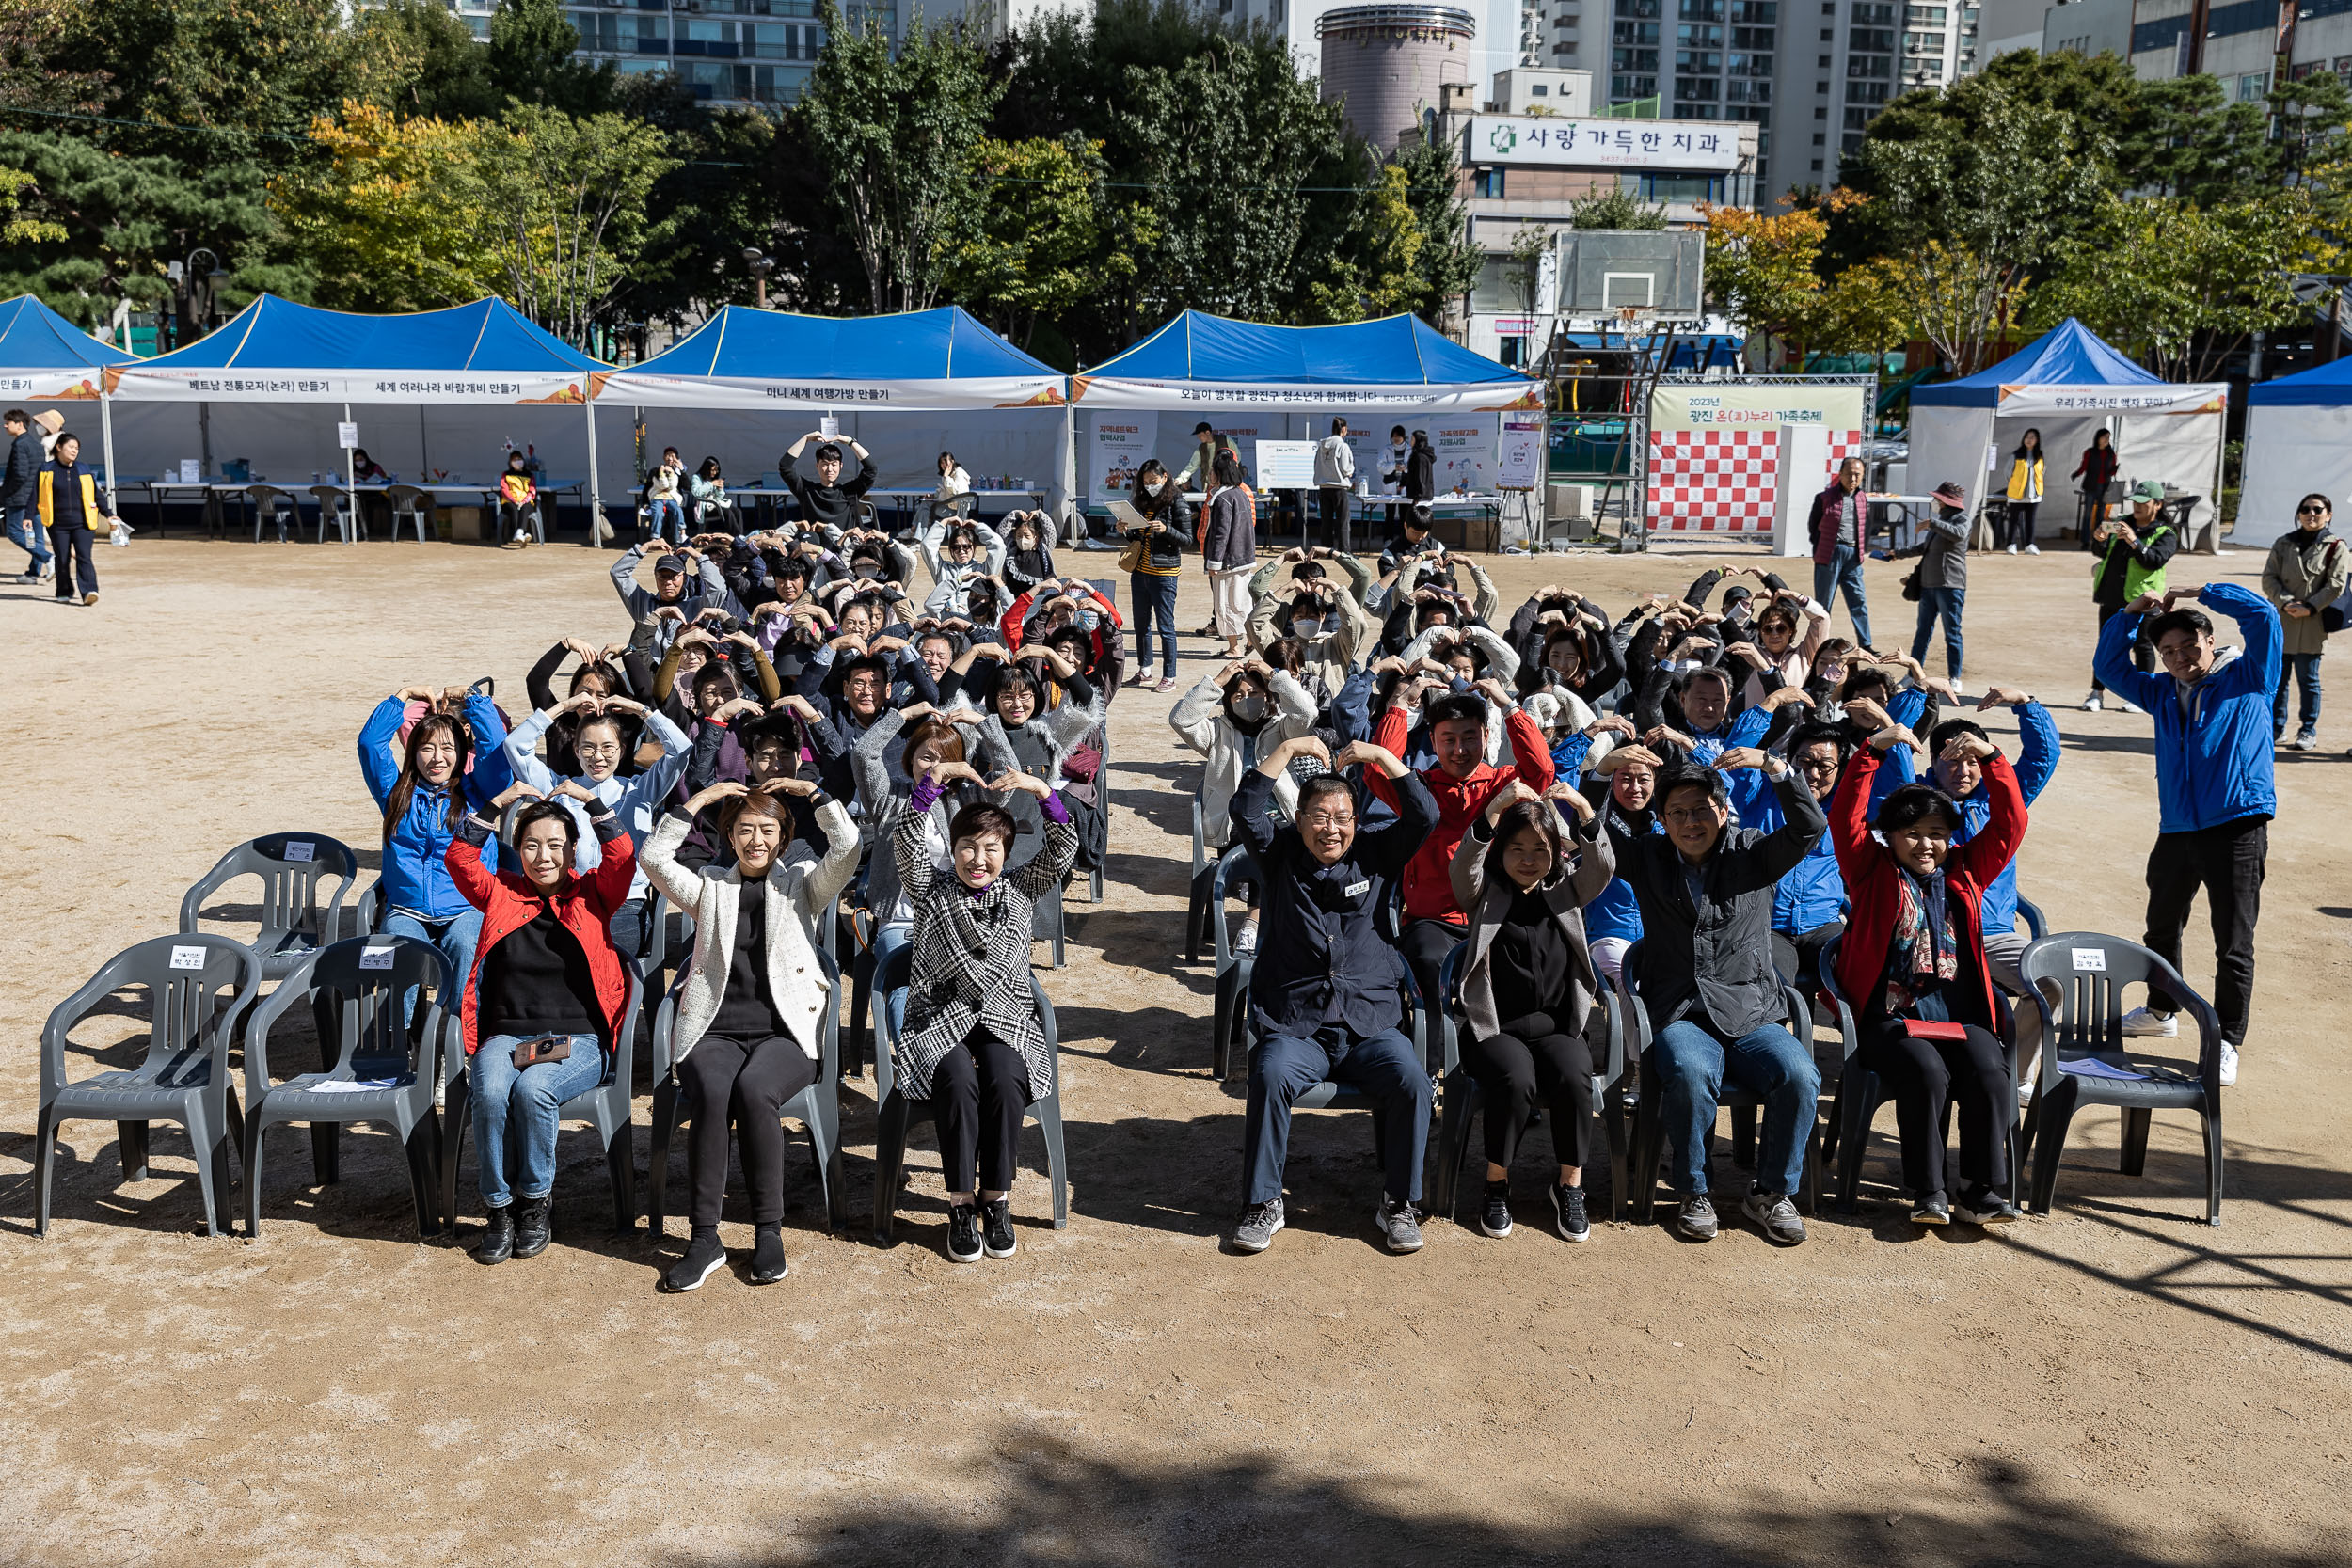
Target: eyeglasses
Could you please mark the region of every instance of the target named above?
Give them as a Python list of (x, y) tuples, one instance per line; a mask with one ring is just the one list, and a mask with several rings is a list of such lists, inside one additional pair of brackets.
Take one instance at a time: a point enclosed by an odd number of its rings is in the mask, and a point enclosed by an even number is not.
[(1708, 808), (1667, 808), (1662, 814), (1666, 820), (1677, 825), (1714, 825), (1716, 821), (1714, 812)]
[(1352, 814), (1309, 813), (1300, 816), (1297, 819), (1299, 826), (1312, 828), (1331, 828), (1343, 829), (1353, 827), (1356, 820)]
[(2297, 508), (2296, 515), (2326, 515), (2328, 509), (2325, 507), (2316, 505), (2304, 505)]

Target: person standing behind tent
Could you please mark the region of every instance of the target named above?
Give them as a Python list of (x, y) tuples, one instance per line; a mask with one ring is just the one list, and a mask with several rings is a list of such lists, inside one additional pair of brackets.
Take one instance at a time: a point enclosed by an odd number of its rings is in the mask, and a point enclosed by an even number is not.
[(1350, 491), (1354, 478), (1354, 453), (1347, 440), (1348, 427), (1344, 418), (1333, 419), (1329, 435), (1319, 443), (1315, 453), (1314, 475), (1317, 486), (1319, 523), (1337, 539), (1339, 548), (1344, 552), (1350, 549), (1349, 531)]
[[(846, 481), (841, 478), (844, 457), (842, 444), (813, 431), (798, 439), (778, 462), (779, 475), (799, 502), (804, 520), (819, 529), (845, 530), (854, 525), (857, 517), (856, 503), (875, 483), (876, 471), (869, 452), (853, 437), (847, 442), (848, 450), (861, 460), (858, 473)], [(812, 439), (820, 443), (814, 453), (815, 483), (797, 469), (797, 460)]]
[(2323, 614), (2346, 589), (2348, 565), (2344, 543), (2328, 531), (2332, 510), (2328, 497), (2315, 493), (2305, 496), (2298, 506), (2295, 529), (2273, 542), (2263, 576), (2263, 591), (2281, 615), (2281, 667), (2274, 696), (2273, 718), (2274, 741), (2285, 740), (2290, 673), (2299, 689), (2300, 728), (2289, 750), (2307, 752), (2316, 748), (2316, 728), (2321, 708), (2320, 662), (2328, 632)]
[[(2127, 605), (2144, 596), (2162, 596), (2166, 591), (2166, 566), (2177, 548), (2177, 533), (2162, 516), (2163, 488), (2156, 482), (2144, 480), (2132, 490), (2130, 518), (2098, 523), (2091, 531), (2093, 542), (2105, 550), (2094, 571), (2094, 598), (2102, 635), (2108, 621)], [(2144, 630), (2132, 651), (2133, 664), (2144, 673), (2153, 670), (2154, 649), (2145, 635)], [(2081, 706), (2085, 712), (2103, 709), (2104, 672), (2095, 665), (2091, 691)], [(2125, 712), (2141, 712), (2126, 696), (2119, 698)]]
[(41, 438), (32, 433), (30, 419), (22, 409), (10, 409), (1, 419), (11, 440), (4, 480), (0, 480), (0, 507), (5, 507), (7, 537), (31, 555), (26, 571), (16, 578), (19, 585), (33, 585), (51, 577), (53, 557), (38, 521), (37, 494), (40, 471), (47, 460)]
[(1211, 467), (1213, 488), (1202, 542), (1203, 559), (1212, 590), (1214, 631), (1226, 640), (1226, 658), (1243, 657), (1245, 627), (1250, 606), (1248, 584), (1256, 563), (1253, 497), (1242, 481), (1239, 462), (1230, 449), (1218, 451)]
[(2039, 430), (2026, 429), (2012, 455), (2012, 467), (2006, 489), (2007, 502), (2000, 542), (2010, 556), (2019, 553), (2021, 543), (2026, 554), (2040, 555), (2034, 535), (2039, 504), (2044, 496), (2045, 464)]
[(2108, 485), (2113, 483), (2119, 469), (2120, 459), (2108, 430), (2101, 429), (2094, 434), (2092, 445), (2083, 452), (2073, 473), (2080, 482), (2081, 501), (2078, 515), (2077, 536), (2081, 548), (2088, 551), (2094, 547), (2094, 530), (2106, 521), (2106, 503), (2104, 499)]
[(1808, 525), (1814, 551), (1814, 599), (1825, 608), (1833, 607), (1836, 594), (1842, 590), (1858, 644), (1867, 647), (1871, 641), (1862, 564), (1868, 524), (1867, 499), (1863, 487), (1867, 467), (1859, 456), (1849, 456), (1840, 462), (1831, 484), (1815, 498)]
[(1416, 501), (1432, 501), (1435, 496), (1435, 452), (1425, 429), (1412, 432), (1411, 446), (1406, 458), (1405, 486), (1407, 499)]

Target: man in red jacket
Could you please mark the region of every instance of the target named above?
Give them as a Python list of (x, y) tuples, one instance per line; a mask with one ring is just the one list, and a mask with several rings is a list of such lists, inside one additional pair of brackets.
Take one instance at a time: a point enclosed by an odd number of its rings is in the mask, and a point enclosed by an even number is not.
[[(1407, 865), (1403, 878), (1404, 919), (1400, 945), (1425, 1005), (1438, 1006), (1438, 979), (1446, 953), (1468, 934), (1468, 919), (1454, 898), (1450, 872), (1452, 858), (1465, 832), (1495, 794), (1518, 780), (1539, 794), (1552, 784), (1555, 770), (1542, 732), (1499, 680), (1489, 677), (1471, 689), (1430, 697), (1422, 707), (1437, 766), (1419, 774), (1438, 804), (1441, 821)], [(1406, 753), (1410, 724), (1402, 680), (1375, 727), (1375, 743), (1399, 756)], [(1488, 704), (1502, 711), (1515, 766), (1497, 768), (1484, 762)], [(1388, 781), (1375, 773), (1369, 784), (1374, 796), (1395, 809), (1399, 803)]]

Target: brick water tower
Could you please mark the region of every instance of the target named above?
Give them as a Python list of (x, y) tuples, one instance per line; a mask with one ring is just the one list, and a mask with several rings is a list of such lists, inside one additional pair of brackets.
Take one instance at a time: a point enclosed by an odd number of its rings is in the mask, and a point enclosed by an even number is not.
[(1386, 154), (1418, 126), (1424, 112), (1439, 108), (1441, 84), (1470, 82), (1475, 21), (1470, 10), (1436, 4), (1369, 4), (1343, 6), (1325, 12), (1316, 23), (1321, 48), (1321, 92), (1325, 100), (1340, 102), (1348, 128)]

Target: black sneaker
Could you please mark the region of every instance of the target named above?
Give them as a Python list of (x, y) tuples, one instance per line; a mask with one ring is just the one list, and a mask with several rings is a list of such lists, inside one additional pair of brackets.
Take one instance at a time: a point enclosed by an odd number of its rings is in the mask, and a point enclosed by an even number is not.
[(1500, 1239), (1510, 1235), (1513, 1227), (1508, 1199), (1509, 1186), (1507, 1180), (1490, 1180), (1486, 1182), (1480, 1227), (1487, 1237)]
[(726, 1254), (715, 1226), (707, 1228), (697, 1227), (691, 1233), (687, 1250), (682, 1259), (663, 1275), (661, 1290), (669, 1293), (684, 1293), (700, 1288), (711, 1275), (726, 1263)]
[(1911, 1223), (1917, 1226), (1947, 1226), (1951, 1223), (1952, 1215), (1944, 1195), (1938, 1192), (1925, 1195), (1915, 1202), (1910, 1216)]
[(761, 1225), (756, 1227), (754, 1253), (748, 1278), (751, 1285), (759, 1286), (776, 1283), (788, 1275), (788, 1265), (780, 1235), (780, 1226)]
[(1974, 1196), (1964, 1196), (1953, 1211), (1953, 1217), (1963, 1223), (1982, 1226), (2013, 1222), (2020, 1217), (2020, 1210), (2005, 1197), (1988, 1189)]
[(961, 1203), (951, 1206), (946, 1253), (950, 1260), (960, 1263), (970, 1263), (977, 1260), (982, 1255), (977, 1207), (970, 1203)]
[(514, 1256), (516, 1259), (533, 1258), (546, 1251), (551, 1240), (551, 1196), (535, 1198), (523, 1198), (516, 1205)]
[(1685, 1237), (1699, 1242), (1712, 1241), (1718, 1233), (1718, 1219), (1708, 1195), (1695, 1193), (1685, 1196), (1681, 1200), (1676, 1221), (1677, 1230)]
[(515, 1235), (511, 1206), (499, 1206), (488, 1209), (488, 1229), (484, 1239), (471, 1253), (476, 1261), (489, 1266), (508, 1260), (513, 1253)]
[(1556, 1184), (1550, 1188), (1549, 1195), (1555, 1216), (1555, 1229), (1567, 1242), (1581, 1243), (1589, 1241), (1591, 1230), (1586, 1210), (1586, 1195), (1583, 1188)]
[(1009, 1199), (990, 1200), (982, 1205), (982, 1249), (989, 1258), (1001, 1259), (1012, 1257), (1017, 1250), (1017, 1242), (1010, 1218)]

